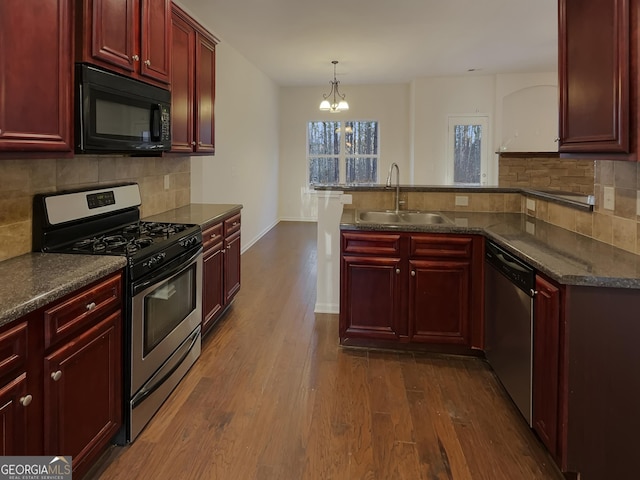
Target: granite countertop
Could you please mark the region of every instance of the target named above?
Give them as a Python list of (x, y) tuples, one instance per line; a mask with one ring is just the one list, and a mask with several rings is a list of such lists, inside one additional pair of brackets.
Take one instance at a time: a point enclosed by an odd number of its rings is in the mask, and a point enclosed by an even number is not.
[(237, 204), (210, 204), (194, 203), (145, 218), (144, 221), (168, 222), (198, 224), (204, 228), (216, 222), (229, 215), (241, 210), (244, 206)]
[(0, 297), (0, 327), (27, 314), (126, 266), (126, 258), (116, 256), (40, 253), (30, 253), (0, 262)]
[(340, 226), (341, 230), (367, 230), (480, 234), (494, 241), (544, 274), (561, 284), (570, 285), (640, 289), (640, 256), (625, 251), (582, 235), (577, 234), (526, 215), (513, 213), (440, 212), (451, 221), (445, 224), (396, 226), (379, 224), (357, 223), (355, 217), (355, 209), (344, 210)]

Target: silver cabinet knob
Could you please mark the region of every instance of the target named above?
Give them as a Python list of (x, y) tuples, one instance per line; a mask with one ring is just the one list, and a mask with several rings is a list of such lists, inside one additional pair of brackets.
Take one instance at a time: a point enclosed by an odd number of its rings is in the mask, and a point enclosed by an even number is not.
[(21, 405), (25, 407), (29, 405), (32, 401), (32, 395), (29, 394), (22, 397), (21, 397), (19, 401)]
[(416, 276), (416, 272), (415, 271), (411, 271), (411, 276), (415, 277)]
[(89, 311), (93, 310), (96, 306), (96, 303), (94, 302), (92, 302), (86, 305), (86, 310)]
[(62, 372), (59, 370), (55, 372), (53, 372), (51, 373), (51, 377), (53, 380), (54, 381), (59, 381), (62, 376)]
[(191, 143), (192, 146), (195, 146), (196, 144), (195, 140), (194, 142), (193, 140)]
[(400, 274), (400, 270), (398, 267), (396, 270), (396, 274)]
[(135, 55), (133, 55), (132, 58), (133, 61), (139, 61), (139, 57), (140, 58), (137, 54)]
[(144, 61), (144, 63), (147, 67), (151, 65), (151, 61), (147, 59), (147, 60)]

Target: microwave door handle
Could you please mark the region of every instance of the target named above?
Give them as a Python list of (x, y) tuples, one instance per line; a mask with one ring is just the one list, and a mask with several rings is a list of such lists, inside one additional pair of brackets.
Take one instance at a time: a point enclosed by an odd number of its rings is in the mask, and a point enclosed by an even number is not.
[(151, 141), (161, 141), (161, 117), (162, 119), (161, 110), (161, 104), (156, 104), (152, 106), (151, 123)]

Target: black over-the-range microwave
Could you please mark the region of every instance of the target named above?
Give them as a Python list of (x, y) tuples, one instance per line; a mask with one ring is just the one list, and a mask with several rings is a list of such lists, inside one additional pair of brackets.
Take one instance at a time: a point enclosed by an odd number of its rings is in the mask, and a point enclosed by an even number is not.
[(75, 153), (117, 153), (147, 155), (171, 149), (171, 134), (170, 115), (171, 93), (167, 90), (113, 73), (85, 64), (76, 64), (75, 79)]

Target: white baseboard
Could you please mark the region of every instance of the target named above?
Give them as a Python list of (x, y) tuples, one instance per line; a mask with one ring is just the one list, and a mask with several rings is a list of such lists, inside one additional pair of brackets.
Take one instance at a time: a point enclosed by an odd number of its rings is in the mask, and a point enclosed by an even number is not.
[(317, 218), (302, 217), (280, 217), (280, 221), (286, 221), (307, 222), (312, 222), (316, 223), (317, 222)]
[(339, 309), (339, 305), (335, 304), (315, 303), (314, 313), (339, 314), (340, 313)]

